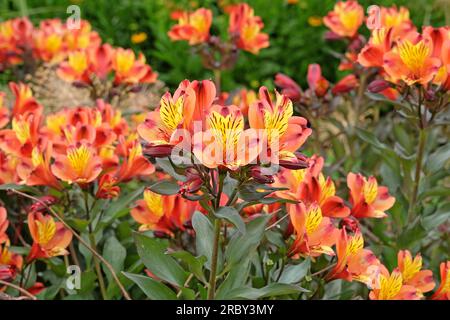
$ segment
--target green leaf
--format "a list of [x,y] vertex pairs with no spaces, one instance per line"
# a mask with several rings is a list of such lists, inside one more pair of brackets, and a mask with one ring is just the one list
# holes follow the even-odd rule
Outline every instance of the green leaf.
[[243,234],[246,232],[245,225],[245,224],[242,218],[239,214],[239,213],[235,208],[227,206],[223,207],[221,207],[215,212],[215,216],[229,221],[230,222]]
[[250,259],[243,259],[239,264],[234,265],[234,266],[227,275],[225,279],[221,284],[217,290],[216,295],[216,299],[222,300],[229,298],[228,293],[234,289],[238,288],[247,282],[250,269]]
[[247,232],[244,234],[235,234],[230,241],[225,254],[228,261],[230,265],[235,263],[241,260],[242,258],[247,256],[257,248],[261,240],[267,224],[272,215],[262,215],[250,221],[247,225]]
[[120,215],[122,211],[128,212],[128,206],[138,197],[143,194],[145,187],[141,187],[136,190],[127,194],[122,195],[118,200],[111,202],[108,208],[103,215],[102,221],[96,225],[95,231],[97,232],[99,229],[103,228],[114,221]]
[[450,221],[450,203],[446,203],[441,207],[433,214],[426,216],[422,218],[422,225],[425,229],[427,232],[436,228],[440,225],[448,221]]
[[153,300],[176,300],[177,298],[176,294],[168,287],[162,283],[155,280],[149,277],[141,275],[123,272],[124,275],[138,285],[143,291],[147,296],[149,298]]
[[181,250],[183,251],[177,251],[170,254],[172,256],[183,261],[187,266],[190,272],[191,272],[200,280],[204,282],[208,282],[207,281],[203,272],[203,266],[207,259],[205,256],[197,257],[193,256],[190,252]]
[[155,276],[179,287],[182,287],[187,277],[186,272],[181,267],[175,259],[165,253],[166,247],[162,242],[157,239],[151,238],[138,233],[134,233],[134,238],[140,258],[144,264]]
[[278,281],[280,283],[292,284],[300,282],[307,274],[310,268],[310,259],[307,259],[301,263],[297,265],[290,265],[286,267]]
[[179,181],[186,181],[187,177],[176,172],[174,168],[170,162],[169,159],[163,158],[156,158],[156,163],[167,173],[175,179]]
[[429,156],[424,169],[426,170],[428,174],[430,174],[436,172],[440,169],[444,167],[450,160],[450,144],[447,143],[447,144],[439,148],[433,153]]
[[149,187],[150,190],[158,194],[165,195],[173,195],[178,193],[180,189],[180,187],[176,182],[167,180],[163,180],[155,183]]
[[285,188],[278,188],[272,187],[262,184],[251,182],[243,184],[238,188],[239,199],[240,197],[242,200],[251,202],[253,201],[257,201],[262,199],[275,191],[277,191],[288,190]]
[[10,183],[12,184],[0,184],[0,190],[4,190],[6,191],[10,189],[19,191],[27,193],[35,194],[40,194],[39,190],[33,187],[28,186],[24,185],[20,185],[14,184]]
[[[106,241],[103,248],[103,256],[111,265],[116,273],[117,274],[122,271],[124,267],[124,263],[127,253],[125,248],[114,236],[110,236]],[[112,281],[112,275],[108,268],[102,265],[104,271],[107,276],[109,281]]]
[[[214,234],[214,228],[209,219],[205,215],[198,211],[195,211],[192,217],[192,225],[195,231],[196,235],[196,248],[199,255],[207,258],[206,268],[210,269],[211,263],[211,259],[213,250]],[[219,249],[219,263],[221,260],[221,252]],[[221,263],[218,264],[220,267]]]
[[309,291],[299,286],[295,285],[279,283],[273,283],[261,288],[242,287],[233,290],[229,292],[228,299],[236,299],[240,298],[253,300],[262,298],[266,297],[270,297],[284,295],[297,294],[301,292],[309,292]]

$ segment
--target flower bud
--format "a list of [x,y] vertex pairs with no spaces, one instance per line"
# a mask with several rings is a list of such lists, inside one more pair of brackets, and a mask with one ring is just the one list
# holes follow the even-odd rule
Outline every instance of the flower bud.
[[383,80],[373,80],[368,86],[368,91],[372,93],[378,93],[390,87],[390,85],[387,81]]
[[165,144],[156,145],[146,144],[148,145],[144,145],[143,152],[144,155],[149,157],[160,158],[166,157],[170,156],[173,148],[173,145]]
[[260,167],[252,167],[250,171],[252,177],[258,182],[264,184],[270,184],[274,183],[274,179],[273,176],[269,175],[264,175]]

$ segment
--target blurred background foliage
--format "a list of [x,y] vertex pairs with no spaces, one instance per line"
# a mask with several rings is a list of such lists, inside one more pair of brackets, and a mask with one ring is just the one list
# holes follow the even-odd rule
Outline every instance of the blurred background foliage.
[[[166,33],[174,23],[170,18],[170,12],[177,9],[194,9],[200,7],[210,7],[214,12],[212,33],[226,34],[229,19],[220,8],[232,1],[228,0],[122,0],[118,1],[100,0],[2,0],[0,6],[0,19],[4,20],[18,16],[27,15],[36,23],[45,18],[58,17],[65,20],[69,15],[66,11],[69,5],[76,4],[81,8],[81,18],[89,20],[105,41],[117,46],[128,47],[144,52],[150,64],[160,73],[160,77],[169,87],[174,88],[185,78],[193,79],[212,78],[211,72],[203,68],[199,57],[193,53],[186,42],[171,42]],[[342,52],[345,48],[342,42],[325,42],[323,36],[326,29],[321,22],[321,18],[334,7],[335,0],[247,0],[254,9],[257,15],[261,16],[265,24],[264,32],[269,33],[271,45],[256,56],[242,52],[235,69],[224,73],[223,78],[223,89],[232,90],[239,86],[257,88],[261,85],[273,86],[272,81],[275,74],[281,72],[291,76],[304,86],[308,64],[317,63],[321,65],[325,77],[332,81],[342,76],[337,69],[339,61],[330,54],[332,50]],[[404,5],[410,9],[412,19],[417,26],[428,25],[440,26],[450,24],[449,0],[359,0],[365,8],[373,4],[387,6],[395,4],[399,6]],[[146,40],[139,43],[133,43],[132,38],[134,34],[146,33]]]

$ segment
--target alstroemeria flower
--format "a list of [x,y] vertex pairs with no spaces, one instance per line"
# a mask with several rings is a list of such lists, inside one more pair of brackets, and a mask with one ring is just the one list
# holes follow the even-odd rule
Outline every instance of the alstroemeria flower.
[[433,79],[433,83],[440,85],[444,90],[450,90],[450,28],[448,27],[435,28],[427,26],[429,27],[424,27],[423,32],[424,36],[432,40],[433,46],[433,57],[439,58],[441,60],[442,64],[437,73],[435,78]]
[[143,176],[147,176],[151,174],[156,170],[152,163],[147,160],[143,155],[142,151],[142,147],[140,143],[137,139],[133,139],[130,141],[125,141],[123,135],[119,140],[120,146],[123,151],[124,160],[120,166],[117,173],[117,177],[119,182],[128,181],[134,177]]
[[350,214],[350,210],[344,203],[343,199],[335,195],[336,192],[334,183],[329,176],[325,179],[321,173],[318,178],[308,174],[307,174],[302,182],[294,193],[293,199],[300,200],[306,204],[316,203],[320,206],[323,216],[332,217],[339,217],[341,218],[346,217]]
[[6,233],[7,227],[8,229],[9,222],[8,222],[6,209],[4,207],[0,207],[0,244],[4,243],[4,242],[8,241],[8,237]]
[[189,221],[196,207],[196,203],[185,199],[178,195],[165,196],[157,194],[149,190],[144,190],[144,199],[136,201],[136,206],[131,210],[131,214],[134,220],[141,224],[139,228],[140,231],[150,230],[163,232],[172,236],[174,230],[179,229],[183,230],[186,221]]
[[9,110],[4,104],[5,93],[4,92],[0,92],[0,129],[4,127],[9,123],[10,119]]
[[51,161],[52,154],[53,150],[51,142],[43,149],[38,146],[33,148],[31,155],[31,160],[25,159],[20,162],[17,167],[17,173],[23,184],[30,186],[50,186],[56,189],[60,189],[62,187],[60,183],[50,169]]
[[376,285],[373,289],[369,294],[369,298],[372,300],[420,300],[422,296],[419,290],[412,286],[403,284],[403,280],[402,273],[397,269],[390,274],[386,268],[383,265],[381,268],[381,274],[380,274]]
[[309,86],[309,90],[314,93],[318,97],[323,97],[327,92],[329,88],[329,82],[322,76],[321,69],[320,65],[316,64],[310,64],[308,67],[307,77],[307,81]]
[[20,115],[16,118],[12,118],[12,125],[11,129],[4,129],[0,131],[0,147],[9,154],[12,154],[18,157],[22,157],[29,158],[34,147],[38,145],[42,140],[39,133],[40,129],[39,129],[41,118],[40,114],[29,113],[25,115]]
[[317,203],[312,204],[308,206],[301,202],[294,204],[287,204],[287,208],[295,231],[295,240],[289,252],[295,257],[302,256],[309,256],[316,257],[322,254],[334,255],[334,252],[331,247],[336,243],[338,232],[328,217],[323,217],[320,207]]
[[110,174],[103,174],[99,179],[98,185],[98,189],[95,195],[96,198],[105,199],[112,199],[117,197],[120,193],[120,188],[117,184],[118,180],[114,175]]
[[359,28],[362,24],[364,20],[364,11],[363,7],[359,5],[357,1],[340,1],[335,4],[334,10],[329,12],[327,16],[323,20],[324,24],[334,33],[341,37],[348,37],[353,38],[357,33]]
[[395,83],[401,81],[405,82],[408,85],[412,85],[416,83],[426,86],[435,77],[442,64],[441,60],[439,58],[433,57],[433,45],[430,39],[417,33],[412,33],[407,37],[397,41],[396,46],[394,46],[392,50],[386,53],[383,58],[384,60],[383,67],[389,78],[389,80]]
[[337,240],[336,248],[338,260],[337,264],[327,276],[327,279],[343,279],[347,281],[351,281],[355,280],[364,283],[370,287],[374,286],[377,275],[380,271],[380,262],[373,253],[373,252],[367,249],[364,249],[364,240],[362,235],[359,230],[354,235],[349,236],[343,227]]
[[204,8],[200,8],[193,12],[179,12],[176,16],[177,21],[178,19],[178,24],[173,26],[168,33],[169,37],[174,41],[184,40],[189,42],[190,45],[196,45],[205,42],[209,39],[209,32],[212,22],[212,11]]
[[35,259],[44,258],[50,258],[56,256],[64,255],[68,254],[67,247],[70,243],[72,239],[72,232],[64,227],[64,225],[60,222],[55,222],[53,217],[37,212],[31,212],[28,216],[28,225],[31,236],[33,240],[33,244],[30,252],[26,260],[29,262]]
[[11,91],[15,97],[15,102],[12,109],[12,113],[13,117],[17,117],[21,115],[26,116],[29,114],[42,114],[43,106],[38,103],[33,96],[31,89],[28,85],[22,83],[18,83],[10,82],[9,87]]
[[[22,256],[9,250],[9,243],[7,242],[0,246],[0,280],[10,280],[14,279],[17,272],[21,270],[23,264],[23,260]],[[2,289],[0,286],[0,292]]]
[[236,5],[230,6],[228,13],[230,14],[229,31],[231,37],[235,42],[238,48],[250,52],[254,54],[258,54],[260,50],[269,46],[269,38],[268,34],[260,32],[264,26],[262,19],[258,16],[254,16],[254,10],[246,3],[241,3]]
[[431,299],[436,300],[450,300],[450,261],[446,261],[448,262],[442,262],[440,265],[440,274],[441,280],[439,288],[436,291],[432,296]]
[[[259,100],[250,106],[248,118],[251,129],[257,129],[264,130],[263,143],[268,145],[262,147],[267,150],[260,150],[260,161],[267,162],[266,156],[270,158],[268,162],[272,162],[274,153],[278,153],[279,163],[283,165],[291,163],[295,166],[298,162],[298,158],[295,153],[304,143],[308,137],[312,132],[311,128],[307,128],[307,121],[304,117],[293,116],[293,108],[292,101],[285,96],[275,91],[275,101],[272,100],[266,87],[261,87],[259,91]],[[278,150],[271,150],[275,147]]]
[[368,42],[361,51],[358,56],[358,61],[362,66],[367,67],[382,67],[384,62],[384,54],[390,50],[392,45],[392,29],[381,28],[379,29],[374,29]]
[[416,28],[413,23],[410,19],[409,14],[409,10],[403,6],[398,9],[395,5],[391,7],[381,7],[379,13],[379,20],[380,26],[375,26],[378,28],[392,29],[392,36],[394,40],[402,37],[406,35],[410,32],[416,31]]
[[98,177],[102,170],[101,160],[93,148],[89,144],[79,142],[74,145],[69,146],[67,149],[66,154],[60,155],[55,155],[55,161],[51,166],[51,170],[56,177],[68,183],[77,183],[83,186],[84,185],[93,181]]
[[216,105],[211,108],[210,113],[207,117],[207,130],[202,132],[195,133],[193,137],[193,152],[197,159],[204,165],[209,168],[226,167],[231,170],[235,170],[241,166],[244,166],[255,160],[258,155],[258,150],[256,140],[257,138],[251,130],[244,130],[244,119],[242,113],[238,107],[233,105],[227,106],[222,106]]
[[124,83],[129,84],[148,83],[152,83],[156,81],[157,75],[148,64],[146,64],[145,58],[143,54],[139,54],[136,60],[135,53],[130,49],[117,48],[114,52],[112,63],[112,68],[115,72],[115,76],[114,83],[119,84]]
[[193,93],[191,89],[187,91],[183,88],[179,87],[175,92],[173,96],[167,91],[160,100],[160,107],[149,113],[144,123],[140,124],[137,128],[138,133],[144,140],[153,145],[175,144],[176,141],[171,140],[175,131],[179,128],[187,128],[195,108],[192,103],[192,99]]
[[306,160],[308,168],[297,170],[290,170],[282,167],[275,177],[274,187],[287,188],[290,190],[288,191],[277,191],[277,194],[281,197],[289,191],[290,194],[291,190],[298,190],[300,185],[304,180],[307,175],[318,178],[323,168],[324,162],[324,158],[315,154]]
[[402,275],[403,282],[404,284],[413,286],[419,290],[423,293],[429,292],[435,287],[435,283],[433,279],[433,275],[431,270],[422,270],[422,258],[420,254],[417,254],[413,259],[411,253],[407,250],[400,250],[398,253],[398,268]]
[[395,198],[389,195],[388,188],[384,186],[378,186],[376,178],[372,176],[367,179],[360,174],[349,173],[347,177],[347,185],[350,190],[350,201],[353,206],[352,209],[352,215],[357,218],[363,218],[367,217],[378,218],[382,218],[387,216],[385,212],[393,206],[395,202]]

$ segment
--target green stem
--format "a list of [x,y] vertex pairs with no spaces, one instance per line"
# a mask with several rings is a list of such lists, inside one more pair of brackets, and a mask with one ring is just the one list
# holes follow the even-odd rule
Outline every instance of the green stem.
[[[91,218],[90,215],[90,210],[88,202],[88,192],[84,192],[84,200],[85,204],[86,216],[88,223],[89,239],[91,247],[96,251],[98,251],[96,246],[95,235],[93,231]],[[101,294],[103,300],[107,300],[107,296],[105,282],[98,259],[94,256],[93,258],[95,270],[96,272]]]
[[217,271],[218,255],[219,244],[221,227],[221,220],[219,219],[215,219],[214,224],[214,239],[212,256],[211,261],[211,271],[209,281],[208,293],[207,296],[208,300],[213,300],[215,296],[216,276]]
[[426,138],[426,129],[420,127],[419,132],[419,143],[418,147],[416,163],[415,172],[415,176],[413,184],[413,189],[410,198],[408,214],[408,221],[411,222],[413,218],[414,210],[416,203],[418,194],[418,190],[420,181],[422,165],[423,161],[424,153]]
[[213,70],[214,74],[214,81],[216,88],[216,95],[219,96],[220,96],[221,90],[221,70],[219,69],[215,69]]

